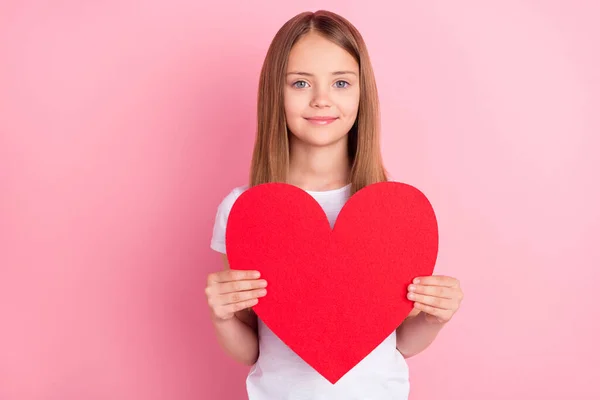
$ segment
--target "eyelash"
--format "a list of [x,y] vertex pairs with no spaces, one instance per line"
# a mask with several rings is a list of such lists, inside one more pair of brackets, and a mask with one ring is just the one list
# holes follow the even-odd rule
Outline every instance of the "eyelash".
[[[304,82],[306,83],[306,81],[300,80],[296,81],[291,85],[295,88],[299,89],[303,89],[296,86],[297,83]],[[341,80],[337,81],[336,82],[336,83],[340,82],[344,82],[346,85],[345,87],[341,87],[340,89],[344,89],[349,87],[350,85],[347,81]]]

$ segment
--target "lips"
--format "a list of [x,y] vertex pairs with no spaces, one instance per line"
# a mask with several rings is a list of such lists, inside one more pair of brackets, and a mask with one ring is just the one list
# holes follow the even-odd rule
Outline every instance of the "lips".
[[320,125],[326,125],[333,122],[338,119],[336,118],[338,117],[319,116],[321,117],[316,117],[306,118],[307,120],[313,124]]

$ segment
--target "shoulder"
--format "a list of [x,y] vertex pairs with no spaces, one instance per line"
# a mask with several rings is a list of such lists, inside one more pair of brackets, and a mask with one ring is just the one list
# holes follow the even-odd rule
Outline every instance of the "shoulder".
[[221,201],[218,206],[218,211],[222,213],[229,214],[229,212],[241,194],[248,189],[248,185],[241,186],[235,187],[228,192]]
[[242,193],[248,189],[248,184],[243,186],[239,186],[232,189],[222,198],[218,206],[214,222],[213,231],[211,242],[211,248],[221,253],[226,253],[226,245],[225,240],[227,223],[230,212],[234,204]]

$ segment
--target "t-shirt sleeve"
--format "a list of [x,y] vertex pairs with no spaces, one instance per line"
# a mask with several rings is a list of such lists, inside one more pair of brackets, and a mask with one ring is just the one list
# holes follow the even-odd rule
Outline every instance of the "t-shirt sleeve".
[[227,222],[229,214],[233,205],[241,193],[237,188],[228,193],[218,206],[214,222],[213,231],[210,245],[211,249],[221,253],[226,254],[226,243],[225,239]]

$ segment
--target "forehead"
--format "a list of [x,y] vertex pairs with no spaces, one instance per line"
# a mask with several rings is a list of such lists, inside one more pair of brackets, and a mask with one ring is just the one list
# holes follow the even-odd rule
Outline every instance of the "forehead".
[[350,53],[331,41],[316,33],[309,33],[298,41],[293,47],[290,53],[288,61],[288,71],[297,70],[313,73],[327,73],[338,70],[350,70],[358,72],[358,64]]

